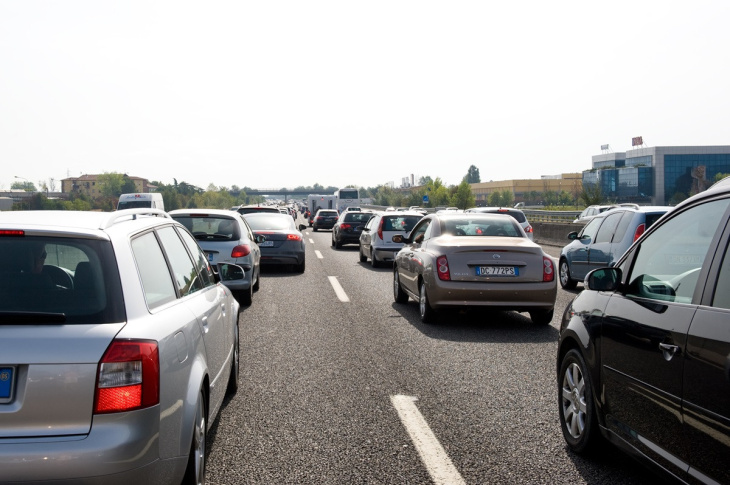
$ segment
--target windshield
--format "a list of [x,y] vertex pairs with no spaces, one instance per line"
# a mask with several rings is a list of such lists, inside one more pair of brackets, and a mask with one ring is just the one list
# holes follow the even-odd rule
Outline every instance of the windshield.
[[269,230],[295,230],[294,222],[291,216],[280,214],[268,214],[260,213],[258,214],[249,214],[244,216],[249,225],[254,231]]

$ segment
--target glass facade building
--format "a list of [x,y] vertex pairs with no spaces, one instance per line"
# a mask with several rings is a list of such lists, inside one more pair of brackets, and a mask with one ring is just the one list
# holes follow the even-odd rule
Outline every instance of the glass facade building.
[[583,173],[583,186],[599,184],[605,198],[610,201],[662,205],[673,205],[711,186],[717,174],[730,174],[730,146],[689,146],[685,147],[663,147],[641,148],[624,153],[612,153],[593,156],[592,169]]

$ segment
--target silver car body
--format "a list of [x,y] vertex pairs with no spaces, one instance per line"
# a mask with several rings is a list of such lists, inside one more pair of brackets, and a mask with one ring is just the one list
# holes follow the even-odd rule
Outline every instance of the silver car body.
[[[227,386],[238,384],[238,304],[227,288],[218,282],[198,245],[184,227],[159,210],[134,209],[109,213],[52,211],[0,212],[0,366],[11,384],[0,393],[0,478],[1,482],[104,483],[180,483],[186,470],[204,474],[205,436],[224,399]],[[132,400],[122,410],[109,404],[119,402],[105,396],[132,396],[137,393],[139,402]],[[36,247],[43,248],[39,273],[27,262]],[[112,350],[148,350],[125,360],[124,353]],[[121,388],[112,378],[123,380],[135,375],[138,379]],[[135,359],[142,370],[123,374]]]
[[243,304],[250,304],[253,292],[258,290],[260,283],[260,250],[253,232],[241,214],[235,211],[216,209],[181,209],[168,212],[171,217],[184,225],[193,235],[200,246],[205,252],[209,262],[214,265],[221,263],[235,264],[243,268],[245,277],[239,280],[223,282],[239,296]]
[[403,247],[403,243],[395,243],[392,239],[396,234],[405,235],[409,233],[418,221],[423,217],[422,213],[414,211],[388,211],[375,214],[368,222],[360,235],[359,252],[361,262],[366,262],[369,258],[373,267],[378,267],[382,261],[392,263],[395,258],[395,254]]

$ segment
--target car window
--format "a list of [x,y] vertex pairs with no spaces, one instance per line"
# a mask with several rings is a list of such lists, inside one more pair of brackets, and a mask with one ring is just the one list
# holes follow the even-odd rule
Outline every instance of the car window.
[[416,224],[423,217],[419,216],[396,216],[394,215],[385,217],[383,224],[383,231],[399,231],[410,232]]
[[198,275],[197,270],[180,238],[177,234],[173,227],[169,226],[158,230],[158,233],[171,267],[176,284],[182,296],[188,295],[203,288],[202,282]]
[[180,235],[188,249],[193,256],[194,261],[201,278],[201,283],[204,288],[215,284],[215,280],[207,258],[193,238],[186,231],[180,230]]
[[634,212],[630,211],[623,211],[623,215],[615,230],[614,235],[613,241],[615,242],[622,241],[624,237],[629,226],[634,218]]
[[730,255],[728,252],[728,247],[726,246],[724,255],[712,302],[712,306],[721,308],[730,309]]
[[431,223],[430,219],[423,221],[416,226],[413,230],[410,236],[412,241],[420,244],[424,240],[425,234]]
[[579,234],[579,238],[589,238],[590,240],[594,240],[597,231],[603,219],[604,218],[594,218],[583,228]]
[[728,206],[730,199],[722,199],[705,203],[686,210],[669,220],[646,238],[639,246],[628,280],[628,295],[666,301],[691,302],[700,271],[719,223]]
[[623,214],[623,210],[622,212],[612,214],[604,218],[603,217],[603,222],[600,226],[595,238],[595,243],[600,243],[611,242],[616,229]]
[[137,267],[141,280],[148,307],[152,309],[176,299],[176,294],[163,253],[153,231],[132,239],[132,249]]

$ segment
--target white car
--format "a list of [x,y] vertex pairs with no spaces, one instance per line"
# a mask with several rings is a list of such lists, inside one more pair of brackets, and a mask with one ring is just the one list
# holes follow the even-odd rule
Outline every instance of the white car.
[[423,216],[420,212],[412,211],[401,212],[397,211],[388,211],[375,214],[368,222],[360,235],[359,246],[359,254],[360,262],[366,262],[369,258],[373,267],[378,267],[381,262],[394,262],[395,254],[403,247],[403,243],[396,243],[392,239],[395,234],[407,235],[410,231]]

